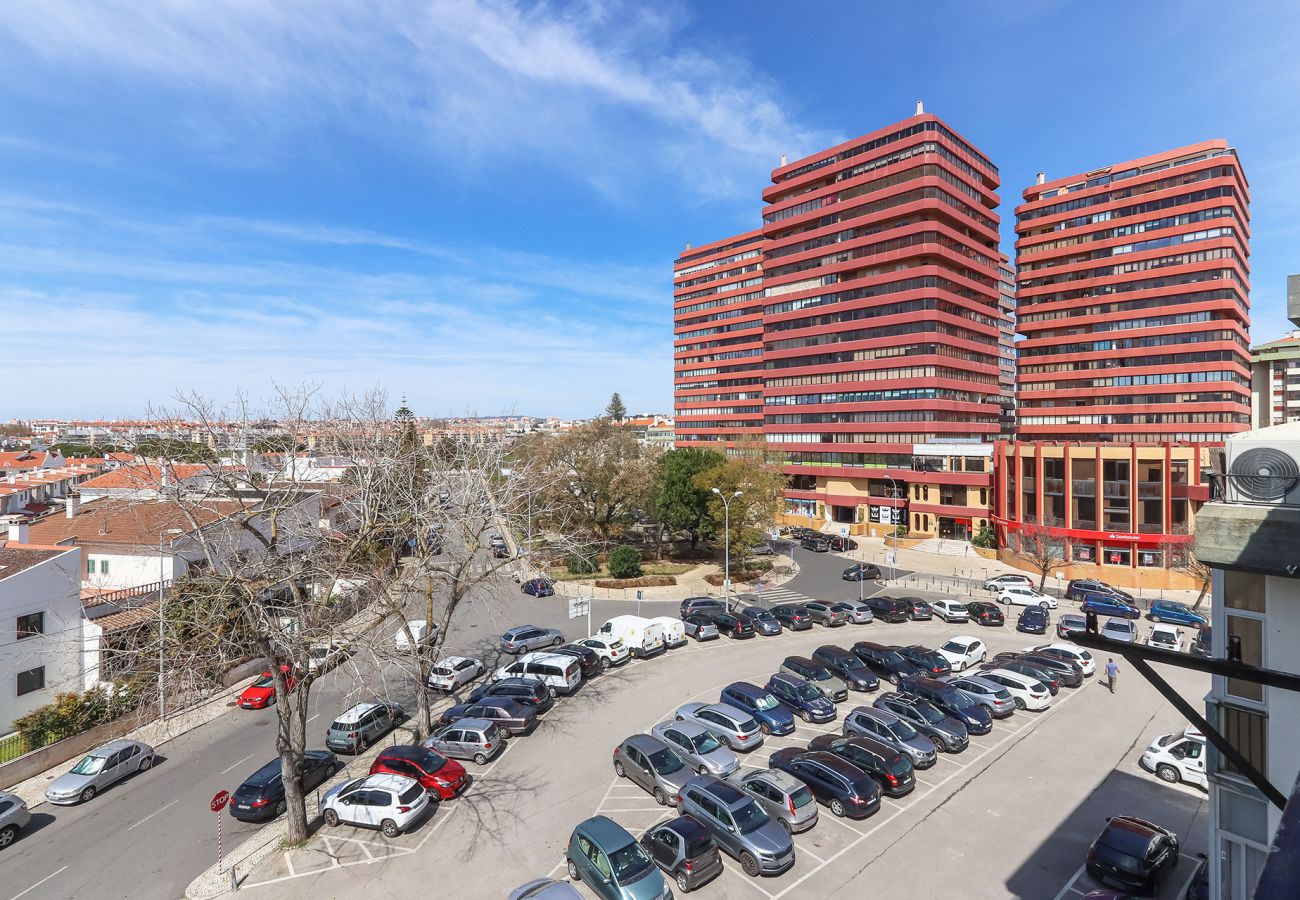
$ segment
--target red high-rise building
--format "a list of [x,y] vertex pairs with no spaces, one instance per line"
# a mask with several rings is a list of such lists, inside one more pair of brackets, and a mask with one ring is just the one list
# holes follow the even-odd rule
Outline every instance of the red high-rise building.
[[1250,427],[1249,272],[1248,184],[1235,151],[1218,139],[1028,187],[1016,212],[1018,331],[1018,433],[1020,440],[1156,441],[1215,442]]

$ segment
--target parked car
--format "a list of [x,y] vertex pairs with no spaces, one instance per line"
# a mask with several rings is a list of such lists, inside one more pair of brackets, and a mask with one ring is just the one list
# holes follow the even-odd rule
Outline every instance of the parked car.
[[328,728],[326,739],[327,748],[334,751],[355,754],[361,753],[377,740],[385,735],[407,717],[403,709],[395,703],[377,701],[357,703],[339,715]]
[[970,620],[980,625],[994,627],[1002,626],[1005,620],[1002,610],[994,603],[987,601],[973,601],[966,604]]
[[786,748],[775,752],[768,758],[768,766],[787,773],[805,783],[817,801],[827,806],[835,816],[859,819],[868,817],[880,809],[881,786],[865,771],[836,754],[818,751],[806,751],[795,748]]
[[879,680],[875,673],[852,651],[833,645],[822,645],[812,652],[812,661],[823,666],[847,685],[849,689],[862,692],[879,690]]
[[688,616],[699,613],[711,617],[715,614],[727,611],[725,603],[722,599],[709,596],[697,596],[688,598],[681,602],[679,610],[679,617],[685,620]]
[[969,621],[969,612],[966,604],[952,599],[937,599],[930,603],[931,610],[947,623],[956,623]]
[[1053,697],[1057,694],[1061,685],[1061,674],[1051,669],[1022,660],[1013,653],[1003,658],[998,658],[981,666],[981,673],[1002,669],[1025,676],[1043,684]]
[[[250,822],[263,822],[277,817],[286,811],[285,789],[282,776],[281,760],[277,757],[264,765],[243,781],[230,797],[229,807],[230,815],[238,820]],[[337,759],[328,751],[310,750],[305,752],[301,772],[301,784],[304,793],[310,792],[333,775],[337,767]]]
[[678,806],[679,812],[690,816],[706,828],[722,850],[737,859],[747,876],[778,875],[792,866],[795,860],[795,850],[790,833],[773,821],[749,795],[726,782],[705,775],[691,780],[684,788]]
[[[267,708],[276,701],[276,691],[274,675],[268,671],[260,674],[240,695],[237,702],[240,708],[249,709],[260,709]],[[296,686],[296,679],[288,665],[281,665],[280,671],[286,683],[287,692],[292,692]]]
[[618,777],[628,779],[650,793],[658,805],[676,805],[682,787],[694,774],[665,741],[652,735],[634,734],[615,747],[613,754],[613,767]]
[[699,642],[720,638],[719,632],[711,616],[701,612],[689,614],[683,620],[684,629],[687,635],[694,638]]
[[845,625],[849,622],[847,615],[833,608],[831,603],[819,601],[811,601],[804,604],[804,609],[813,621],[827,627],[836,627]]
[[1025,606],[1038,606],[1049,609],[1056,609],[1058,604],[1055,598],[1040,593],[1026,586],[1011,585],[1000,590],[997,596],[998,602],[1006,606],[1016,605]]
[[648,619],[652,625],[659,625],[662,629],[665,648],[672,649],[683,646],[687,643],[683,622],[678,618],[667,616],[659,616]]
[[1186,604],[1170,600],[1154,600],[1150,606],[1149,617],[1155,624],[1161,622],[1198,628],[1209,625],[1207,617],[1195,612]]
[[1123,618],[1112,618],[1107,620],[1100,630],[1100,636],[1123,642],[1135,642],[1137,637],[1137,628],[1131,620]]
[[1091,611],[1099,616],[1115,616],[1130,619],[1139,619],[1142,613],[1138,608],[1119,597],[1105,593],[1089,593],[1084,595],[1081,605],[1081,611],[1086,613]]
[[1069,643],[1056,643],[1047,645],[1026,648],[1026,652],[1038,655],[1048,656],[1076,663],[1080,668],[1084,677],[1090,677],[1096,672],[1096,663],[1091,653],[1087,650]]
[[631,659],[630,651],[620,639],[606,635],[596,635],[589,638],[579,640],[576,644],[593,650],[598,656],[600,669],[605,672],[611,667],[623,665]]
[[1086,633],[1086,616],[1067,613],[1060,616],[1057,621],[1056,630],[1057,636],[1063,640],[1069,640],[1073,635]]
[[1046,685],[1039,680],[1019,672],[1004,668],[997,668],[980,672],[980,678],[994,683],[1005,689],[1011,697],[1016,709],[1038,711],[1047,709],[1051,702],[1051,694]]
[[597,674],[601,671],[600,656],[595,649],[585,645],[576,643],[568,643],[555,648],[552,652],[559,655],[571,656],[577,659],[580,665],[581,675],[584,680]]
[[906,720],[891,711],[878,707],[859,706],[850,711],[845,717],[842,729],[844,736],[861,736],[873,739],[907,756],[915,768],[928,769],[937,763],[936,746],[928,737],[924,736]]
[[499,644],[501,652],[515,655],[547,647],[558,647],[566,642],[563,633],[556,629],[530,625],[512,627],[502,635]]
[[700,725],[690,722],[670,720],[655,725],[651,730],[652,735],[661,739],[692,769],[698,774],[710,774],[720,777],[727,777],[741,766],[734,752],[722,744],[716,736]]
[[911,609],[909,604],[897,598],[880,595],[866,599],[868,604],[872,611],[875,619],[889,623],[900,623],[908,621],[911,615]]
[[950,639],[940,646],[937,652],[949,662],[952,672],[959,672],[983,662],[987,659],[987,647],[981,639],[970,636],[960,635]]
[[768,816],[792,834],[801,833],[815,826],[819,817],[817,803],[806,785],[801,781],[785,772],[773,769],[742,770],[730,777],[729,782],[753,798]]
[[831,700],[837,702],[847,699],[848,691],[846,682],[834,675],[827,666],[806,657],[798,656],[788,656],[782,662],[779,671],[802,679],[812,684]]
[[1051,621],[1050,613],[1044,608],[1031,606],[1024,609],[1019,615],[1016,627],[1017,632],[1039,634],[1047,634]]
[[91,800],[98,793],[130,775],[151,768],[154,758],[153,747],[141,742],[129,740],[113,740],[89,752],[68,772],[57,778],[47,786],[44,793],[47,801],[56,805],[68,805]]
[[663,876],[648,853],[632,834],[607,817],[598,815],[580,822],[572,832],[565,853],[568,875],[573,882],[585,881],[588,887],[604,900],[658,900],[671,894]]
[[326,825],[335,827],[343,823],[368,827],[376,827],[388,838],[397,837],[421,819],[428,807],[429,796],[426,790],[414,779],[392,774],[372,774],[331,788],[320,799],[318,809]]
[[1145,642],[1147,646],[1178,652],[1183,651],[1183,638],[1181,633],[1176,627],[1163,624],[1154,624],[1151,628]]
[[922,672],[921,667],[905,659],[900,653],[898,647],[884,646],[875,642],[856,642],[851,649],[872,671],[896,686],[901,678]]
[[881,571],[877,565],[870,563],[855,563],[845,569],[842,573],[842,579],[848,581],[856,581],[879,580],[881,577]]
[[1190,649],[1193,655],[1208,658],[1213,655],[1212,646],[1212,630],[1210,626],[1204,626],[1199,629],[1196,637]]
[[507,744],[504,734],[493,721],[482,719],[463,718],[451,723],[435,727],[421,746],[435,751],[444,756],[456,759],[470,759],[479,765],[485,765],[505,750]]
[[776,554],[777,550],[774,544],[769,541],[758,545],[751,550],[752,555],[759,556],[771,556]]
[[862,736],[847,737],[833,734],[826,734],[816,737],[809,745],[809,751],[828,752],[841,757],[868,774],[876,780],[883,794],[892,797],[905,796],[915,788],[914,766],[907,755],[890,746],[868,737]]
[[456,704],[440,713],[439,724],[447,724],[463,718],[482,719],[494,722],[502,730],[511,735],[526,735],[533,731],[537,723],[535,708],[531,706],[506,697],[485,697],[476,702]]
[[899,689],[920,696],[944,713],[962,722],[970,735],[981,735],[989,733],[992,728],[992,715],[984,705],[949,683],[928,677],[913,676],[901,682]]
[[921,673],[936,677],[951,674],[952,670],[951,664],[947,657],[938,651],[919,645],[911,645],[896,648],[901,656],[918,667]]
[[733,682],[720,692],[720,702],[748,712],[756,719],[763,735],[782,735],[792,733],[795,727],[793,714],[765,689],[750,682]]
[[514,890],[508,895],[508,900],[583,900],[583,895],[576,890],[569,881],[546,878],[540,878],[527,882]]
[[493,681],[513,677],[528,677],[541,681],[547,688],[552,697],[570,694],[580,686],[582,678],[580,661],[571,656],[548,651],[535,651],[520,655],[514,660],[498,668],[493,675]]
[[952,685],[983,706],[993,718],[999,719],[1011,716],[1017,708],[1011,693],[1005,686],[993,680],[984,677],[985,673],[969,674],[951,677],[946,683]]
[[748,639],[755,637],[755,628],[750,620],[732,613],[718,613],[713,616],[713,622],[719,633],[733,639]]
[[1179,840],[1174,832],[1145,820],[1128,816],[1116,816],[1108,819],[1105,827],[1089,848],[1086,859],[1087,873],[1105,884],[1113,884],[1125,890],[1154,894],[1166,873],[1177,865],[1179,854]]
[[1020,659],[1035,665],[1040,668],[1046,668],[1058,674],[1060,682],[1064,685],[1070,687],[1078,687],[1082,685],[1084,678],[1082,666],[1077,662],[1054,655],[1044,654],[1036,652],[1024,652],[1019,655]]
[[932,620],[933,616],[932,608],[928,602],[921,598],[912,596],[899,598],[899,602],[903,603],[907,607],[908,613],[908,617],[913,621],[928,621]]
[[765,687],[767,691],[789,710],[806,722],[821,723],[832,721],[836,718],[835,704],[820,690],[805,680],[796,676],[778,673],[770,677]]
[[803,549],[815,552],[827,552],[830,548],[830,544],[829,540],[823,537],[813,536],[807,536],[800,541],[800,545]]
[[745,606],[736,613],[750,622],[757,634],[768,636],[780,634],[783,630],[780,621],[767,609],[757,606]]
[[26,802],[15,794],[0,791],[0,850],[5,849],[15,841],[21,831],[27,827],[30,822],[31,815]]
[[329,671],[352,655],[351,642],[345,639],[334,639],[334,640],[318,642],[311,644],[308,649],[308,671],[319,674]]
[[1085,594],[1092,593],[1106,593],[1127,601],[1132,605],[1133,601],[1132,595],[1106,583],[1095,579],[1073,579],[1067,584],[1066,593],[1066,598],[1077,602],[1082,600]]
[[414,779],[428,792],[435,795],[441,800],[453,800],[470,782],[470,778],[462,765],[426,747],[418,745],[396,745],[386,749],[377,756],[370,768],[370,774],[388,773]]
[[763,743],[763,735],[758,723],[747,711],[724,703],[706,704],[693,702],[681,705],[675,712],[675,718],[679,721],[692,722],[711,732],[732,750],[747,751],[755,749]]
[[681,815],[653,825],[639,838],[643,849],[677,886],[684,895],[720,875],[724,869],[718,846],[704,826],[689,816]]
[[485,673],[485,668],[481,660],[457,656],[447,656],[437,662],[431,671],[427,683],[428,689],[446,692],[452,692]]
[[846,552],[858,549],[858,543],[851,538],[839,536],[832,536],[829,540],[830,551],[839,552]]
[[522,592],[539,598],[553,596],[555,592],[553,584],[549,579],[541,578],[535,578],[523,582],[521,586]]
[[490,697],[505,697],[533,707],[539,716],[551,709],[555,701],[547,686],[539,679],[527,677],[510,677],[491,682],[477,687],[467,696],[467,702],[477,702]]
[[1206,770],[1205,736],[1199,729],[1189,725],[1184,731],[1160,736],[1147,747],[1140,761],[1143,768],[1154,773],[1162,780],[1169,783],[1185,782],[1208,790],[1208,780]]
[[1028,576],[1020,574],[1003,574],[984,581],[983,588],[988,591],[998,592],[1006,587],[1015,585],[1029,587],[1033,584]]
[[782,604],[772,608],[771,613],[783,627],[793,631],[806,630],[812,628],[812,618],[804,609],[802,604]]
[[969,745],[969,736],[965,725],[959,720],[944,713],[919,696],[901,691],[897,691],[877,697],[873,705],[875,708],[893,713],[932,741],[935,750],[952,753],[961,752]]
[[874,615],[869,604],[864,601],[854,600],[847,600],[833,604],[832,609],[843,613],[851,624],[871,624],[874,620]]

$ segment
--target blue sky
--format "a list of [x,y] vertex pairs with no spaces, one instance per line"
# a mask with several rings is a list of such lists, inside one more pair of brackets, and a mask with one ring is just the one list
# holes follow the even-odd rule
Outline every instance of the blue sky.
[[1001,167],[1005,247],[1012,206],[1039,169],[1053,178],[1211,137],[1225,137],[1239,149],[1253,190],[1253,338],[1260,343],[1284,332],[1284,277],[1300,267],[1300,17],[1289,3],[990,2],[986,3],[546,3],[368,0],[167,0],[85,3],[45,0],[0,10],[0,324],[11,381],[0,415],[134,416],[186,389],[217,398],[271,396],[276,384],[319,383],[329,394],[381,385],[423,414],[595,414],[616,389],[633,410],[671,410],[671,262],[687,241],[705,242],[758,224],[760,192],[782,152],[794,157],[907,117],[921,98]]

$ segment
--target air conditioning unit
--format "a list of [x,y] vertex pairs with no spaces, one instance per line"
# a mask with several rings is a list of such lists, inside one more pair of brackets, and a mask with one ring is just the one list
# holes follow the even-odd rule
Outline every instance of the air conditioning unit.
[[1300,429],[1281,427],[1263,429],[1228,438],[1226,452],[1226,499],[1230,502],[1263,503],[1300,507]]

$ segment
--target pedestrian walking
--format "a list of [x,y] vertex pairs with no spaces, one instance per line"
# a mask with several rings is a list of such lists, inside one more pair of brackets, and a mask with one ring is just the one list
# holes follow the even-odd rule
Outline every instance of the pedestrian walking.
[[1105,669],[1109,689],[1112,694],[1115,692],[1115,687],[1119,672],[1119,668],[1112,657],[1107,662]]

